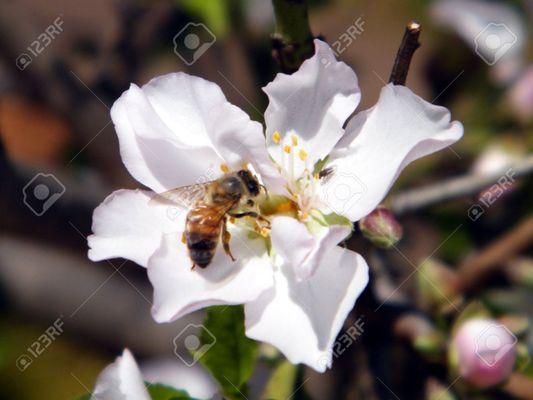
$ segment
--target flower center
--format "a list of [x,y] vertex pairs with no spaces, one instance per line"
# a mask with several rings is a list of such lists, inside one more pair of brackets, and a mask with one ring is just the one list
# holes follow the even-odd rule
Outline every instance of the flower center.
[[281,154],[279,158],[280,163],[277,163],[278,170],[287,182],[286,187],[292,201],[297,205],[297,216],[302,221],[307,220],[311,211],[319,205],[318,191],[320,183],[320,179],[317,173],[313,173],[313,166],[309,164],[308,156],[308,152],[300,142],[302,142],[297,134],[286,135],[282,138],[281,134],[276,130],[272,135],[272,141],[279,146],[279,150]]

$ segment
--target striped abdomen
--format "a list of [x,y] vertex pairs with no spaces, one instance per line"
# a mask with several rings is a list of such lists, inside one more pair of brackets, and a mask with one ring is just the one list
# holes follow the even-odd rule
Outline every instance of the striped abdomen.
[[187,246],[189,250],[190,257],[194,264],[204,269],[211,261],[214,257],[220,236],[223,222],[226,213],[232,205],[213,205],[199,204],[190,210],[187,215],[185,232],[186,236]]

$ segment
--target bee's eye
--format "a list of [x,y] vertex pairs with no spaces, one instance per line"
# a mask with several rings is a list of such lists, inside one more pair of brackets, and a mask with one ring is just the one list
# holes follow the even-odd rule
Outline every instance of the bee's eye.
[[221,184],[222,187],[225,192],[231,195],[237,195],[242,194],[242,187],[241,183],[239,179],[234,177],[231,177],[224,179]]

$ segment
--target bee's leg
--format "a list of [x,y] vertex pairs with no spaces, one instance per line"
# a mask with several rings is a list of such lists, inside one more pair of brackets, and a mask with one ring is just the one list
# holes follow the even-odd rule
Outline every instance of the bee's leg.
[[230,233],[227,229],[227,218],[224,218],[223,222],[222,231],[222,240],[223,248],[225,252],[232,260],[232,261],[236,261],[231,252],[229,244],[231,238],[231,234]]
[[233,213],[229,213],[230,216],[236,218],[242,218],[247,216],[255,218],[260,221],[265,223],[269,228],[270,226],[270,221],[261,215],[256,212],[250,211],[251,212]]
[[193,263],[190,270],[193,271],[195,269],[196,265],[197,264]]

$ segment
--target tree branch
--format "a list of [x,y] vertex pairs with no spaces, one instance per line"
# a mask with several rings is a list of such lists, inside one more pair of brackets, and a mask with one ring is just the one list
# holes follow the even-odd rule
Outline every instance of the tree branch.
[[282,72],[287,73],[296,72],[304,60],[312,56],[314,52],[313,39],[309,23],[307,2],[304,0],[272,0],[276,23],[275,32],[272,36],[272,55],[279,65]]
[[398,215],[424,208],[432,205],[450,200],[475,194],[496,183],[499,179],[510,171],[513,172],[512,178],[516,178],[533,172],[533,154],[528,156],[506,169],[494,174],[486,176],[486,175],[471,174],[461,177],[448,179],[422,188],[409,190],[398,194],[392,197],[390,201],[393,212]]
[[422,26],[416,21],[410,21],[406,27],[405,32],[396,57],[390,77],[389,82],[398,85],[405,85],[408,72],[413,54],[420,45],[418,40]]
[[508,260],[513,256],[533,243],[533,216],[529,216],[519,223],[511,230],[491,243],[491,244],[476,255],[459,265],[458,270],[462,290],[467,291],[476,285],[482,282],[485,277],[493,272],[504,262]]

